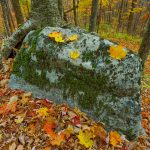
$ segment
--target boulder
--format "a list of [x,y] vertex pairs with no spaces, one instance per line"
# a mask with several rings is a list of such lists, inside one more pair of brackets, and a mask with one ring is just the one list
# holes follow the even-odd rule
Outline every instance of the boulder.
[[[126,57],[118,60],[110,56],[110,47],[118,45],[105,39],[101,39],[96,33],[88,33],[78,28],[67,29],[52,27],[43,28],[45,29],[32,31],[26,36],[22,44],[22,46],[15,60],[9,84],[10,87],[16,89],[22,89],[26,91],[32,91],[34,97],[38,97],[47,98],[57,103],[66,103],[72,107],[77,107],[84,112],[97,121],[105,123],[107,130],[115,130],[126,135],[128,139],[134,139],[138,136],[141,129],[141,118],[140,114],[141,110],[140,93],[140,84],[142,67],[141,60],[138,55],[125,48],[124,49],[127,53]],[[71,37],[73,38],[64,42],[60,37],[57,42],[52,38],[48,37],[48,35],[53,33],[57,34],[57,32],[62,33],[63,38]]]

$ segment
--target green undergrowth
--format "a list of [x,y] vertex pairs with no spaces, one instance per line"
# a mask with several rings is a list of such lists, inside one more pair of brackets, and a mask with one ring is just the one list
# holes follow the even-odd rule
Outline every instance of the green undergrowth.
[[108,39],[111,38],[109,39],[115,38],[113,39],[118,39],[125,40],[129,42],[137,42],[135,43],[139,44],[141,43],[141,39],[143,39],[139,36],[135,36],[135,35],[133,36],[126,33],[118,32],[117,32],[115,28],[108,24],[102,24],[101,26],[100,24],[100,29],[99,33],[100,37]]

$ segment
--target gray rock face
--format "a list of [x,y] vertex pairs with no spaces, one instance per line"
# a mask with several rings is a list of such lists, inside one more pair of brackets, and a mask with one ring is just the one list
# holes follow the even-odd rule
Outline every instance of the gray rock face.
[[[28,34],[24,40],[20,51],[18,54],[14,63],[13,70],[9,84],[10,87],[15,89],[20,88],[28,91],[32,91],[35,97],[41,97],[50,99],[58,103],[66,103],[73,107],[77,107],[97,121],[100,121],[106,124],[107,130],[116,130],[123,134],[127,135],[127,139],[133,139],[137,137],[141,128],[140,119],[141,121],[140,110],[140,80],[142,67],[141,66],[141,61],[139,56],[126,49],[127,53],[126,57],[121,60],[117,60],[110,57],[109,49],[111,45],[115,45],[114,43],[101,39],[95,34],[90,34],[78,29],[67,29],[47,27],[42,30],[32,31]],[[64,36],[68,37],[77,33],[79,39],[75,41],[63,43],[57,43],[48,38],[48,34],[54,31],[60,31]],[[70,52],[76,50],[80,53],[79,58],[75,59],[70,58]]]

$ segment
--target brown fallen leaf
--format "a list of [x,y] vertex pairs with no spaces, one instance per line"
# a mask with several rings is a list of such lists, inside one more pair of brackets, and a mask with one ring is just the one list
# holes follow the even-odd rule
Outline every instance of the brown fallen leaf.
[[10,145],[9,146],[9,150],[16,150],[16,146],[17,147],[15,142],[14,142]]
[[24,149],[23,145],[19,145],[16,150],[23,150]]
[[18,139],[19,139],[19,142],[23,145],[25,145],[25,136],[21,134]]

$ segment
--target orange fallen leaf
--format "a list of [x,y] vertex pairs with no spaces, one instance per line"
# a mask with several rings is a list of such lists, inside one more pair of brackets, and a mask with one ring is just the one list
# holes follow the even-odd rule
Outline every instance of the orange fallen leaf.
[[42,150],[51,150],[51,147],[45,147],[47,148],[43,148]]
[[8,103],[6,109],[6,113],[11,112],[13,113],[16,112],[17,106],[16,108],[17,104],[17,101],[10,103]]
[[16,101],[11,103],[1,105],[0,108],[0,114],[3,114],[11,112],[13,113],[16,112],[17,107],[16,109],[17,103]]
[[64,136],[63,132],[59,134],[53,134],[52,140],[51,143],[53,145],[60,146],[61,144],[65,139],[64,140]]
[[0,114],[4,114],[6,110],[7,104],[4,104],[0,106]]
[[110,137],[110,144],[114,146],[115,147],[123,141],[119,133],[115,131],[111,131],[109,135]]
[[95,135],[96,136],[100,137],[101,140],[105,141],[107,136],[107,132],[104,130],[104,128],[99,125],[98,127],[98,125],[94,125],[92,128],[92,130]]
[[55,133],[53,130],[56,126],[54,122],[46,122],[43,128],[46,133],[50,136],[51,140],[50,144],[51,143],[53,145],[55,145],[60,146],[61,144],[64,140],[65,134],[64,136],[63,132],[59,133]]
[[46,133],[52,137],[55,136],[55,132],[54,134],[53,130],[56,126],[57,125],[53,122],[46,122],[43,128]]

